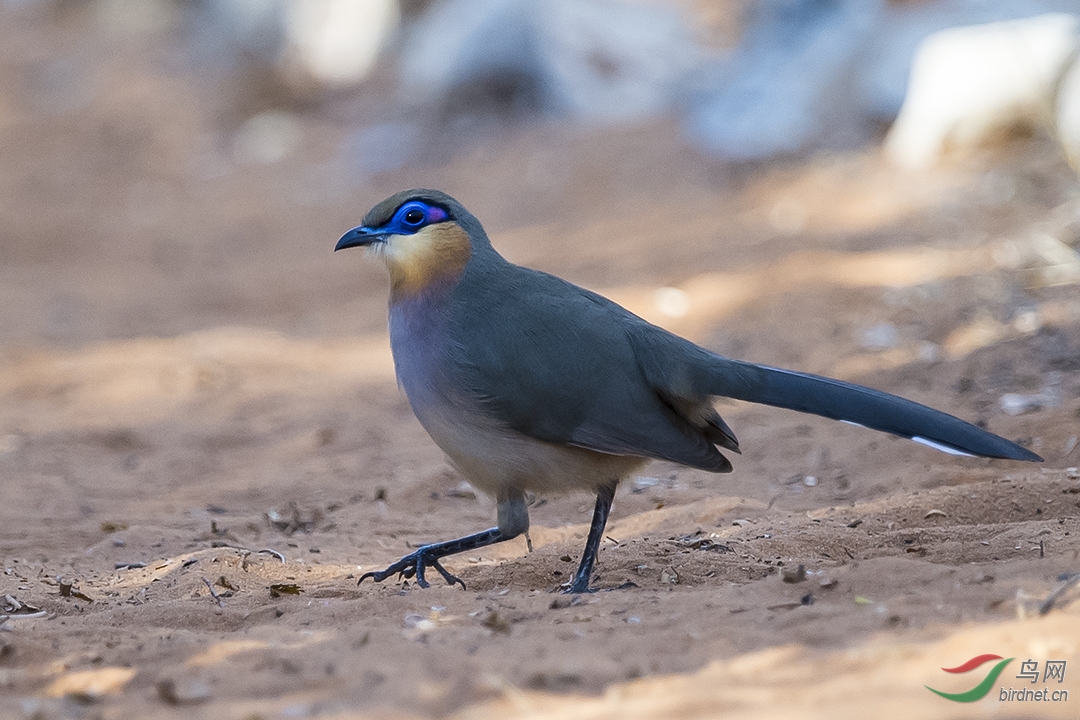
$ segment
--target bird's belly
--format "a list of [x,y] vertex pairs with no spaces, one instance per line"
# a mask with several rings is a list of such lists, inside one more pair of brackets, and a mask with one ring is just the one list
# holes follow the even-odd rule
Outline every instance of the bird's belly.
[[425,312],[421,300],[414,306],[402,303],[391,308],[391,341],[397,377],[419,421],[460,472],[478,489],[496,496],[509,488],[552,494],[579,490],[592,491],[605,484],[621,479],[647,461],[638,457],[612,455],[576,447],[539,441],[506,427],[485,414],[482,401],[463,393],[448,354],[449,343],[444,325],[431,319],[437,315]]
[[512,430],[497,426],[494,421],[472,412],[459,411],[451,413],[434,411],[416,412],[421,423],[463,476],[478,489],[496,497],[509,488],[546,494],[558,494],[576,491],[594,491],[602,485],[621,480],[648,461],[644,458],[606,454],[582,448],[539,441]]

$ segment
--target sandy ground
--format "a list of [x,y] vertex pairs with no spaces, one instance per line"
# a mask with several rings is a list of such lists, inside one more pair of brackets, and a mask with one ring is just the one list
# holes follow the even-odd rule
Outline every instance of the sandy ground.
[[[65,24],[9,23],[0,30],[0,560],[0,716],[46,718],[547,717],[1076,717],[1080,707],[1080,604],[1065,590],[1045,615],[1039,607],[1080,563],[1080,448],[1080,297],[1066,257],[1046,251],[1046,235],[1076,243],[1079,182],[1040,137],[917,178],[890,171],[873,152],[817,157],[751,169],[720,168],[686,149],[668,123],[595,134],[548,124],[499,129],[427,164],[359,181],[340,149],[350,125],[333,113],[304,110],[302,144],[278,164],[248,165],[233,156],[223,91],[199,90],[158,51],[118,36],[90,41]],[[496,245],[512,260],[560,274],[726,355],[855,380],[934,405],[1029,446],[1047,458],[1042,465],[955,458],[872,432],[773,409],[720,403],[745,450],[732,475],[716,476],[657,462],[619,490],[593,594],[572,598],[554,592],[576,565],[593,501],[586,497],[538,498],[532,509],[534,551],[517,541],[446,562],[469,588],[355,581],[421,544],[489,527],[495,506],[463,484],[419,426],[395,385],[385,332],[385,271],[359,254],[332,255],[333,242],[379,198],[413,184],[444,187],[485,219]],[[986,671],[951,676],[940,671],[987,652],[1014,659],[984,701],[957,705],[925,690],[965,691]],[[96,91],[75,108],[54,106],[43,87],[65,73],[86,72]],[[1064,682],[1015,678],[1028,660],[1069,662]],[[1070,691],[1068,701],[1001,702],[999,690],[1012,687]],[[1015,416],[1001,411],[1006,392],[1040,396],[1041,408]]]

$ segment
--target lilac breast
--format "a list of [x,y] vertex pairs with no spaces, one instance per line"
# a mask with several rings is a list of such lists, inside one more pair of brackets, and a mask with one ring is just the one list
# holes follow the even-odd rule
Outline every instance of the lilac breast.
[[424,425],[425,416],[431,411],[451,403],[452,388],[449,383],[448,350],[450,343],[448,332],[448,292],[425,292],[415,296],[400,299],[390,306],[389,325],[391,345],[399,385],[403,388],[415,413]]

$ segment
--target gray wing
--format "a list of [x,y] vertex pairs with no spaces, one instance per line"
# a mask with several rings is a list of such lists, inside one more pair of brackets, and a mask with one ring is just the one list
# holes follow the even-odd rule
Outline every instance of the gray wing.
[[668,393],[650,383],[639,362],[629,327],[644,322],[610,301],[553,276],[516,266],[505,267],[482,282],[463,283],[464,295],[455,299],[456,366],[462,374],[460,381],[485,404],[486,411],[514,430],[540,440],[577,446],[611,454],[663,459],[716,472],[729,472],[732,466],[715,445],[739,451],[734,436],[709,403]]

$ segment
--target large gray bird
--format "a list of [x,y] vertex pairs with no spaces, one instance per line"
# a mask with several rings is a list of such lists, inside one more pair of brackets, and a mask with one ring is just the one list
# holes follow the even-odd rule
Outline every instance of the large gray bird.
[[902,436],[951,454],[1036,461],[1042,458],[1027,449],[952,416],[890,394],[828,378],[727,359],[653,325],[603,297],[548,274],[512,264],[494,250],[479,221],[452,197],[434,190],[417,189],[400,192],[371,208],[360,226],[344,234],[334,249],[367,246],[385,261],[391,276],[389,331],[398,380],[421,424],[471,484],[497,499],[497,527],[457,539],[423,546],[381,571],[363,574],[379,582],[397,573],[426,588],[425,570],[433,566],[449,584],[464,583],[439,564],[442,557],[515,538],[529,529],[526,491],[549,493],[583,490],[597,493],[595,511],[580,565],[567,591],[586,593],[617,483],[653,458],[714,472],[731,472],[732,465],[719,449],[740,452],[737,438],[712,405],[712,397],[728,397],[811,413]]

